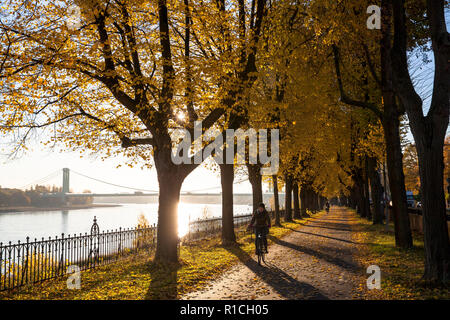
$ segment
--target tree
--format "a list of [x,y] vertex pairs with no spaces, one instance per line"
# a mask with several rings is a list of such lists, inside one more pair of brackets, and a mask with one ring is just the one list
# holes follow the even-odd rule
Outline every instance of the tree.
[[[395,95],[392,86],[392,72],[389,61],[390,25],[388,15],[385,9],[388,1],[382,1],[382,14],[381,37],[379,40],[380,63],[378,67],[374,62],[373,55],[377,48],[361,40],[365,38],[360,35],[359,38],[353,37],[364,31],[369,38],[368,31],[357,27],[354,29],[361,32],[350,33],[351,39],[347,39],[346,44],[353,48],[356,42],[365,54],[357,60],[358,64],[362,66],[366,73],[369,72],[377,86],[381,90],[382,106],[376,103],[370,102],[370,97],[364,89],[364,99],[356,99],[348,95],[344,88],[340,64],[341,57],[340,50],[342,50],[337,44],[333,45],[335,67],[341,99],[343,102],[356,107],[369,110],[380,119],[384,128],[389,179],[392,201],[392,209],[393,213],[396,239],[396,245],[404,248],[408,248],[412,246],[412,238],[407,210],[406,193],[404,182],[404,176],[402,168],[402,154],[399,129],[400,123],[399,118],[405,112],[396,104]],[[365,4],[356,4],[356,22],[358,26],[364,23],[358,17],[366,10],[362,10]],[[370,83],[368,78],[363,77],[362,84],[365,86]],[[345,42],[341,40],[335,42],[341,45]],[[382,75],[378,75],[377,70]]]
[[279,199],[278,180],[278,176],[276,175],[272,175],[273,188],[274,196],[274,203],[275,217],[275,221],[274,225],[277,226],[281,226],[280,216]]
[[252,188],[253,211],[254,212],[255,212],[259,205],[259,204],[263,202],[262,181],[261,168],[262,166],[258,164],[253,164],[247,163],[247,168],[250,184],[251,182]]
[[296,180],[293,185],[292,192],[293,190],[293,199],[294,209],[294,213],[293,217],[296,219],[300,219],[302,218],[300,210],[299,201],[299,190],[298,183]]
[[[377,34],[362,27],[366,25],[366,8],[370,3],[366,1],[352,1],[310,1],[293,4],[285,3],[277,8],[279,23],[292,32],[279,35],[275,29],[277,49],[272,51],[278,53],[272,57],[271,68],[278,71],[274,81],[281,90],[282,96],[281,103],[290,104],[293,100],[297,102],[297,107],[308,113],[315,114],[307,105],[324,107],[332,105],[336,108],[342,108],[342,103],[359,108],[368,110],[381,120],[383,125],[387,127],[385,139],[389,149],[388,161],[390,180],[392,186],[394,216],[396,217],[396,244],[403,247],[410,247],[412,243],[403,177],[399,128],[400,109],[383,96],[384,106],[381,99],[383,91],[387,94],[389,90],[382,91],[381,74],[386,71],[374,56],[378,56],[379,50],[376,44],[380,40]],[[363,210],[365,215],[369,215],[367,200],[367,188],[364,183],[365,179],[356,179],[358,183],[354,185],[353,195],[362,201],[358,207]],[[330,81],[329,74],[337,73],[337,83]],[[288,118],[293,120],[299,118],[289,114]],[[304,128],[318,124],[314,121]],[[365,197],[358,196],[359,188]],[[335,103],[340,95],[340,103]],[[355,44],[360,50],[355,50]],[[338,91],[338,98],[334,90]],[[309,140],[305,134],[303,138]],[[357,186],[361,182],[361,189]],[[361,95],[359,99],[353,98]],[[280,107],[281,111],[286,108]],[[332,55],[330,60],[330,50]]]
[[450,36],[447,31],[444,12],[445,0],[426,0],[426,13],[429,29],[429,35],[434,56],[434,77],[432,99],[427,115],[423,115],[423,101],[414,88],[408,68],[407,54],[408,50],[408,37],[407,24],[409,19],[406,15],[404,0],[395,0],[392,5],[394,29],[394,39],[391,53],[391,65],[395,91],[398,96],[408,115],[411,130],[415,140],[419,163],[425,248],[425,267],[424,280],[440,283],[450,283],[450,247],[446,217],[446,209],[443,182],[443,150],[445,137],[449,121],[450,95]]
[[369,174],[371,193],[374,210],[373,211],[373,224],[382,224],[384,215],[383,208],[381,205],[382,195],[382,187],[381,183],[380,174],[377,168],[377,159],[373,157],[368,157],[368,163],[369,169],[368,167]]
[[221,178],[222,196],[222,243],[226,245],[232,243],[236,242],[236,237],[234,232],[233,207],[234,202],[233,197],[234,166],[229,164],[221,164],[220,167]]
[[292,177],[289,173],[285,173],[284,182],[285,180],[285,212],[284,219],[287,223],[292,221]]
[[388,88],[390,83],[389,76],[389,71],[385,69],[383,62],[385,54],[382,49],[382,64],[381,68],[382,76],[381,84],[383,96],[383,112],[377,106],[366,102],[353,100],[347,96],[343,88],[342,80],[339,63],[339,51],[335,46],[335,63],[341,97],[342,101],[350,105],[370,110],[376,114],[382,120],[387,151],[387,163],[389,176],[389,180],[393,206],[392,205],[396,238],[396,244],[401,247],[408,248],[412,246],[412,239],[407,210],[406,193],[404,183],[404,176],[402,168],[402,157],[399,128],[400,124],[399,118],[401,114],[398,110],[395,102],[395,98],[392,94],[392,88]]
[[[256,55],[261,31],[263,27],[263,19],[266,13],[266,0],[253,0],[249,17],[247,17],[246,10],[246,2],[243,0],[237,0],[237,6],[236,25],[238,26],[237,30],[233,30],[232,25],[228,24],[220,30],[229,38],[235,31],[237,34],[237,40],[234,51],[237,52],[237,59],[235,64],[228,65],[228,75],[234,75],[234,77],[225,82],[224,92],[226,93],[226,98],[224,102],[227,107],[227,113],[224,127],[235,130],[248,124],[246,102],[248,102],[248,98],[246,94],[251,88],[257,77]],[[222,241],[226,244],[231,243],[235,241],[233,217],[233,183],[234,175],[230,174],[234,171],[234,163],[224,163],[220,165],[222,186],[222,223],[224,227],[222,230]],[[229,14],[224,0],[217,1],[219,10],[222,14],[226,22]],[[222,47],[226,54],[233,53],[231,44],[227,44],[229,45]]]
[[176,128],[184,129],[193,136],[194,122],[202,120],[203,131],[212,127],[229,108],[233,108],[237,97],[247,86],[250,73],[254,72],[256,49],[265,9],[265,0],[255,0],[247,43],[234,36],[232,19],[239,19],[226,12],[224,1],[209,3],[186,1],[182,3],[169,0],[147,1],[81,1],[76,3],[81,7],[80,25],[73,28],[66,27],[66,3],[17,1],[11,1],[9,15],[16,18],[1,19],[2,56],[1,75],[3,94],[1,131],[8,133],[14,130],[19,137],[14,151],[24,146],[33,129],[53,127],[55,139],[69,148],[80,148],[101,151],[107,156],[123,153],[130,158],[130,165],[142,162],[149,166],[152,158],[157,171],[159,186],[158,226],[156,260],[177,262],[177,207],[181,186],[186,176],[199,165],[191,160],[203,152],[204,146],[186,163],[173,163],[171,135]]

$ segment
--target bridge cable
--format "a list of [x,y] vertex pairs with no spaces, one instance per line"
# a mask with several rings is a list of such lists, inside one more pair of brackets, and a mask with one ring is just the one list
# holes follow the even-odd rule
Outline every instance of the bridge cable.
[[114,186],[127,189],[138,191],[142,191],[154,193],[158,193],[159,191],[144,189],[135,188],[112,183],[102,180],[85,175],[77,172],[73,170],[70,170],[71,172],[86,178],[97,181],[98,182]]
[[[183,192],[187,192],[189,193],[201,191],[217,189],[221,188],[221,186],[216,186],[214,187],[210,187],[198,189],[185,191]],[[234,182],[233,184],[239,184],[243,182],[248,180],[248,176],[247,178],[244,178],[239,181]]]
[[[138,188],[130,187],[113,183],[92,177],[86,175],[78,172],[71,169],[71,172],[83,177],[89,179],[105,184],[122,188],[138,191],[142,191],[154,193],[158,193],[160,191],[158,190],[153,190]],[[185,192],[195,192],[207,190],[217,189],[222,188],[219,186],[214,186],[216,187],[211,187],[192,190],[184,191]],[[234,184],[239,184],[243,182],[248,180],[248,177],[247,177],[233,183]],[[46,177],[45,177],[41,179],[37,180],[38,181],[45,179],[56,173],[57,174],[61,173],[59,169],[58,171],[54,172]]]
[[56,177],[61,173],[59,169],[55,171],[46,176],[39,179],[34,180],[34,181],[23,186],[18,189],[23,189],[28,186],[32,186],[36,184],[43,183],[52,179]]

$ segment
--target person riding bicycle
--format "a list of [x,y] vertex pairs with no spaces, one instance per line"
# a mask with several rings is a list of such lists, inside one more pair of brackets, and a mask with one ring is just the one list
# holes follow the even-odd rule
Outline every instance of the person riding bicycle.
[[325,205],[326,209],[326,212],[329,212],[330,207],[330,203],[327,201]]
[[257,249],[257,240],[259,235],[261,234],[263,242],[265,249],[265,253],[268,253],[267,246],[267,235],[271,226],[271,220],[269,214],[265,208],[265,204],[260,202],[257,209],[254,213],[248,228],[249,229],[253,227],[255,228],[255,253],[258,254]]

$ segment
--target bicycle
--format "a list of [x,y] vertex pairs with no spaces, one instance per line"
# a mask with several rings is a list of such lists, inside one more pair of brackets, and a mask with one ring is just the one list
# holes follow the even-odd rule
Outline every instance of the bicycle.
[[258,258],[258,264],[261,265],[261,261],[265,263],[265,249],[263,237],[261,232],[260,232],[257,237],[256,242],[257,245],[256,250]]

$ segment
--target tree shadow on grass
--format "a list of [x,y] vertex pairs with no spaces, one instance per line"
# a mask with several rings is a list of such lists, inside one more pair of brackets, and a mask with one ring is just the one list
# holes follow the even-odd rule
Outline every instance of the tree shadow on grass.
[[227,250],[233,254],[248,268],[259,277],[268,285],[274,289],[280,295],[287,299],[300,299],[323,300],[328,300],[329,298],[322,293],[319,289],[307,283],[298,281],[276,266],[272,264],[260,265],[246,252],[237,245],[224,247]]
[[148,266],[151,277],[151,282],[145,297],[146,300],[168,300],[177,299],[178,292],[177,285],[177,277],[178,269],[182,266],[178,263],[163,264],[156,262],[150,262]]

